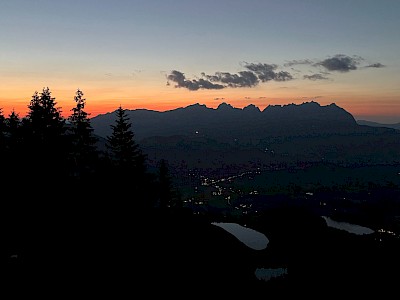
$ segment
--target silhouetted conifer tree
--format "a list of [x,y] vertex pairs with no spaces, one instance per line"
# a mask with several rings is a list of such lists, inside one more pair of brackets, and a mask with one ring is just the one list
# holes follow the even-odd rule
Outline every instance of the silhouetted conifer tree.
[[98,139],[94,136],[93,132],[94,130],[91,125],[88,113],[84,110],[86,102],[86,100],[83,96],[83,92],[78,88],[74,97],[74,101],[76,102],[76,107],[72,108],[72,113],[68,120],[69,120],[71,124],[70,130],[72,134],[72,141],[71,158],[73,162],[74,170],[74,175],[79,177],[93,170],[94,164],[96,162],[97,154],[96,143]]
[[129,120],[124,109],[120,106],[116,111],[117,117],[114,125],[111,125],[112,131],[112,135],[107,137],[107,147],[111,153],[111,158],[117,167],[122,170],[139,174],[143,174],[145,171],[145,158],[139,146],[134,139],[134,134],[131,128],[132,125]]
[[8,116],[6,120],[6,130],[8,134],[7,143],[9,147],[10,151],[19,151],[22,136],[20,131],[21,129],[21,119],[19,118],[19,114],[16,113],[14,109]]
[[6,147],[6,151],[5,156],[7,160],[8,169],[10,180],[15,180],[15,178],[11,179],[11,177],[15,176],[20,171],[23,166],[21,163],[22,144],[21,125],[21,121],[18,114],[13,110],[8,116],[5,120],[6,140],[5,138]]
[[30,124],[31,130],[36,142],[40,142],[47,143],[53,142],[65,133],[65,121],[61,115],[61,109],[56,106],[55,98],[51,96],[50,88],[44,88],[40,95],[36,91],[34,94],[28,106],[29,111],[27,118]]
[[[4,121],[5,129],[5,134],[4,138],[5,146],[3,154],[0,156],[4,159],[4,163],[1,165],[4,176],[2,176],[2,184],[5,186],[15,186],[16,181],[17,183],[25,185],[24,176],[26,170],[26,166],[23,158],[21,154],[23,149],[21,132],[20,133],[21,126],[21,122],[19,117],[17,113],[13,110]],[[13,202],[18,201],[17,199],[21,193],[16,193],[19,195],[16,195],[14,190],[8,194],[13,196],[8,197],[4,195],[9,200],[10,204]],[[8,191],[4,191],[4,193],[8,193]]]
[[3,183],[6,184],[5,181],[10,182],[16,178],[12,178],[12,174],[14,174],[20,170],[20,162],[17,158],[20,150],[18,143],[19,135],[18,137],[19,120],[18,115],[16,115],[14,111],[10,114],[8,118],[5,118],[1,110],[0,111],[0,149],[2,164],[2,171],[8,176],[3,176]]
[[117,118],[116,116],[115,124],[111,125],[112,130],[112,134],[107,137],[107,143],[106,145],[110,153],[110,157],[112,166],[110,173],[112,177],[111,180],[114,184],[119,186],[114,193],[118,193],[118,197],[123,198],[134,198],[139,199],[139,202],[135,202],[135,206],[147,205],[147,199],[142,198],[148,196],[146,192],[148,189],[149,179],[146,171],[145,156],[134,138],[134,134],[131,128],[132,125],[128,118],[124,109],[120,106],[116,111]]
[[67,174],[67,155],[69,151],[69,145],[65,131],[65,120],[61,115],[61,109],[56,106],[55,98],[51,94],[49,88],[43,88],[42,93],[35,92],[28,106],[29,110],[27,116],[23,121],[24,144],[27,166],[31,175],[32,179],[44,181],[44,178],[53,182],[62,179],[59,177]]

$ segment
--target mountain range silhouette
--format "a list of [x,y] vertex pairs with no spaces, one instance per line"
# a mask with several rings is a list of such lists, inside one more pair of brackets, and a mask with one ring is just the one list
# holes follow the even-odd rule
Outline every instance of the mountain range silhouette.
[[[160,159],[167,159],[172,168],[184,164],[185,168],[216,169],[228,166],[229,170],[258,167],[262,168],[274,164],[288,165],[306,162],[328,162],[345,165],[386,164],[398,163],[400,155],[400,131],[393,128],[360,125],[350,113],[333,103],[324,106],[312,101],[300,104],[270,105],[263,110],[252,104],[241,109],[224,102],[215,109],[198,103],[164,112],[144,109],[126,110],[136,139],[146,154],[150,165],[156,165]],[[105,139],[111,132],[111,125],[115,120],[116,113],[112,112],[91,118],[95,134],[100,137],[99,147],[104,147]]]
[[[351,114],[333,103],[324,107],[313,101],[300,104],[276,105],[269,105],[262,111],[256,106],[251,104],[241,109],[224,102],[214,109],[198,103],[188,106],[162,112],[144,109],[127,110],[127,115],[131,120],[135,134],[138,140],[154,136],[193,135],[198,134],[205,137],[214,138],[221,142],[246,142],[250,139],[257,139],[271,135],[303,135],[353,131],[358,125]],[[115,114],[111,112],[93,117],[91,121],[97,135],[104,137],[108,136],[111,132],[110,124],[115,121]]]

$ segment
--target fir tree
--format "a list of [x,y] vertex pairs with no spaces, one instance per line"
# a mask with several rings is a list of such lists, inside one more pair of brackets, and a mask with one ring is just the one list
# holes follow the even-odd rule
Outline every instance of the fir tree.
[[[106,145],[109,151],[109,156],[111,160],[111,168],[108,174],[110,179],[108,183],[113,186],[112,193],[112,198],[119,200],[118,212],[123,219],[131,219],[131,214],[124,217],[121,216],[125,214],[139,213],[138,207],[143,208],[150,205],[153,200],[149,200],[149,180],[145,165],[145,157],[134,138],[134,134],[131,128],[131,124],[124,109],[120,106],[116,111],[116,118],[115,123],[111,126],[112,130],[112,134],[108,136]],[[135,201],[124,201],[128,199]]]
[[96,160],[97,154],[96,143],[98,139],[94,136],[93,132],[94,130],[91,125],[88,113],[84,109],[86,104],[86,100],[82,91],[78,89],[74,97],[74,100],[77,106],[71,109],[72,113],[69,119],[71,124],[72,140],[71,156],[75,166],[74,170],[76,175],[81,176],[92,168]]
[[145,158],[139,146],[134,139],[134,134],[131,128],[132,125],[129,120],[124,109],[120,105],[116,112],[117,117],[114,125],[111,125],[112,131],[112,135],[107,137],[107,147],[111,153],[111,158],[116,166],[122,169],[132,171],[138,174],[145,172]]
[[60,180],[62,176],[68,174],[67,169],[67,162],[69,146],[66,134],[65,121],[61,114],[61,109],[56,106],[55,98],[51,94],[50,88],[43,88],[42,93],[35,92],[28,106],[29,110],[27,116],[22,123],[22,127],[24,138],[25,157],[28,171],[32,173],[30,176],[37,180],[44,180],[44,178],[53,181]]
[[29,110],[27,118],[34,138],[36,142],[41,142],[46,143],[53,142],[65,133],[65,121],[61,115],[61,109],[56,106],[55,98],[51,96],[51,93],[48,87],[44,88],[40,94],[36,91],[33,96],[28,107]]
[[7,142],[10,151],[13,152],[20,150],[21,144],[21,138],[22,138],[20,130],[21,130],[21,119],[19,118],[19,114],[15,112],[14,108],[6,120],[6,130],[8,135]]
[[[21,121],[18,114],[13,110],[12,111],[5,120],[6,134],[6,141],[5,139],[6,146],[6,150],[4,154],[6,161],[4,165],[4,169],[7,170],[7,174],[6,179],[9,183],[14,184],[17,179],[19,183],[23,182],[23,178],[26,165],[24,161],[23,150],[23,145],[21,129]],[[23,172],[20,171],[23,170]]]

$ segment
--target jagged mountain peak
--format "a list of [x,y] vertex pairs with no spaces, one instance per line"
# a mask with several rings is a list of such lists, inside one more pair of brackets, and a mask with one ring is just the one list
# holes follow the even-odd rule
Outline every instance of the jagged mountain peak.
[[308,107],[323,107],[318,102],[312,101],[308,101],[310,102],[304,102],[300,104],[290,103],[291,104],[278,105],[280,104],[274,105],[269,105],[263,110],[281,109],[292,109]]
[[250,112],[261,112],[259,108],[255,105],[254,104],[250,104],[246,106],[243,109],[243,111]]
[[234,109],[234,107],[232,105],[225,102],[222,102],[217,108],[217,110],[230,109]]
[[192,104],[185,107],[187,109],[191,109],[204,108],[208,108],[205,104],[195,103],[196,104]]
[[229,116],[228,115],[234,116],[233,115],[237,116],[241,114],[242,110],[243,109],[237,108],[235,107],[230,104],[224,102],[220,104],[219,105],[215,111],[219,113],[220,114]]

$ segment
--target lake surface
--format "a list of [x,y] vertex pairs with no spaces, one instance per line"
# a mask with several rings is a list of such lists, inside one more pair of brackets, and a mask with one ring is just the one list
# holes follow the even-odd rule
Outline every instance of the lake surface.
[[341,222],[333,220],[331,218],[324,216],[321,217],[326,221],[327,225],[327,226],[338,229],[347,231],[347,232],[359,235],[367,234],[371,234],[375,231],[371,229],[370,228],[358,225],[345,222]]
[[262,250],[266,248],[269,242],[268,238],[263,234],[253,229],[240,225],[236,223],[218,222],[213,222],[212,224],[220,227],[224,229],[233,235],[242,242],[249,247],[256,250]]
[[[266,248],[269,242],[269,240],[264,234],[257,231],[248,227],[240,225],[236,223],[222,222],[212,222],[213,225],[218,226],[224,229],[228,232],[236,237],[240,241],[249,247],[256,250],[261,250]],[[326,222],[327,226],[338,229],[347,231],[347,232],[359,235],[370,234],[375,231],[370,228],[346,222],[342,222],[336,221],[330,218],[331,217],[322,216]]]

